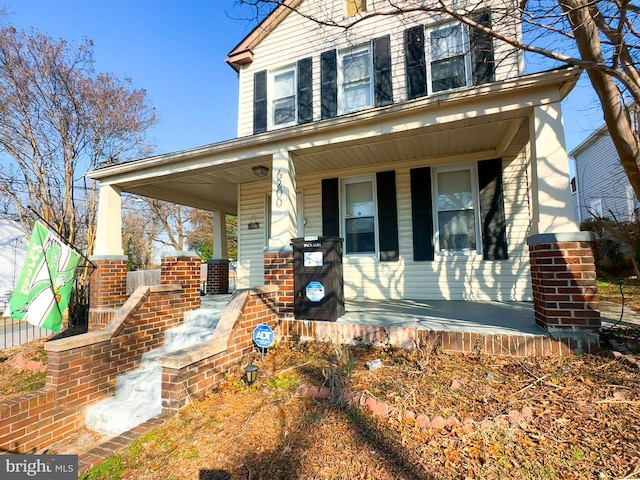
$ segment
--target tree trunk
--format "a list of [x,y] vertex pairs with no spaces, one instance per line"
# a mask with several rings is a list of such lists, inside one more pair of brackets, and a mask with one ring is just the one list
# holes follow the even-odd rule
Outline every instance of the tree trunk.
[[[630,119],[624,106],[617,86],[612,77],[596,67],[586,69],[592,85],[599,98],[603,111],[604,119],[622,165],[629,179],[637,198],[640,198],[640,152]],[[604,65],[605,63],[596,24],[590,13],[588,0],[560,0],[560,5],[567,15],[575,37],[576,44],[583,59],[592,62],[596,65]]]

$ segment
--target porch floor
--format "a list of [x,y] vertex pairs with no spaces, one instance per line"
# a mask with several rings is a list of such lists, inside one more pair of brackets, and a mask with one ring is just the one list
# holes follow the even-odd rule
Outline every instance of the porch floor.
[[[536,324],[532,303],[524,302],[486,302],[431,300],[384,300],[352,299],[345,301],[345,314],[334,323],[340,325],[361,325],[385,327],[401,327],[444,332],[464,332],[482,334],[532,336],[548,336],[547,332]],[[620,305],[609,302],[600,302],[603,329],[609,327],[619,321],[622,310]],[[228,295],[206,295],[201,297],[201,308],[224,307],[232,296]],[[640,314],[626,308],[620,326],[640,325]]]

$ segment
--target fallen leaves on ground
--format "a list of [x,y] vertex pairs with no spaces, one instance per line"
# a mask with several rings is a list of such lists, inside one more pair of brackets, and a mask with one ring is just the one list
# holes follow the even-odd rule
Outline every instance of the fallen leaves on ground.
[[[360,346],[344,347],[319,343],[275,346],[264,359],[257,384],[247,387],[240,379],[240,368],[212,393],[181,410],[162,427],[140,438],[117,456],[92,470],[87,478],[132,479],[404,479],[527,478],[604,479],[640,477],[640,375],[638,370],[609,358],[585,355],[557,358],[519,358],[445,354],[428,347],[408,351],[389,348]],[[391,407],[388,418],[375,417],[365,409],[336,400],[319,400],[296,394],[298,385],[333,386],[332,398],[341,398],[344,389],[386,402]],[[456,417],[461,423],[442,429],[421,428],[403,419],[402,412],[408,411],[429,416]],[[383,368],[367,370],[365,364],[373,359],[381,359]],[[508,414],[529,408],[534,415],[526,419]],[[473,429],[461,421],[473,420]]]

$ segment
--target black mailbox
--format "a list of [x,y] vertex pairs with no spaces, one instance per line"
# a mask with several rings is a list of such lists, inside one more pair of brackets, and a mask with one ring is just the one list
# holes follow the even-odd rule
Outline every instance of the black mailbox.
[[294,290],[295,294],[294,305],[295,318],[303,320],[317,320],[336,321],[345,311],[344,304],[342,262],[342,247],[343,239],[335,237],[305,237],[292,240],[294,259]]

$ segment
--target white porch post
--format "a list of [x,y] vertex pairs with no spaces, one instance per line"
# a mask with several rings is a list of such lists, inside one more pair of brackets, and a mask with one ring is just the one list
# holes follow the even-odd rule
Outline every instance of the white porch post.
[[217,210],[213,212],[213,259],[228,259],[228,254],[226,236],[226,220],[224,212]]
[[278,288],[277,301],[278,317],[283,318],[293,318],[294,306],[294,287],[293,250],[291,244],[291,239],[297,237],[297,214],[295,169],[293,160],[288,151],[279,151],[272,156],[271,219],[271,232],[267,248],[264,253],[264,277],[267,284],[274,285]]
[[120,189],[114,186],[100,184],[96,238],[93,256],[120,256],[124,255],[122,244],[122,217]]
[[291,239],[297,237],[297,214],[296,191],[296,182],[294,164],[289,152],[285,151],[281,151],[273,154],[272,165],[271,224],[271,235],[269,241],[269,250],[278,249],[289,249]]
[[569,232],[578,232],[579,228],[575,220],[569,183],[568,157],[566,151],[560,101],[545,105],[534,107],[530,123],[531,129],[531,177],[532,223],[531,234],[539,234]]

